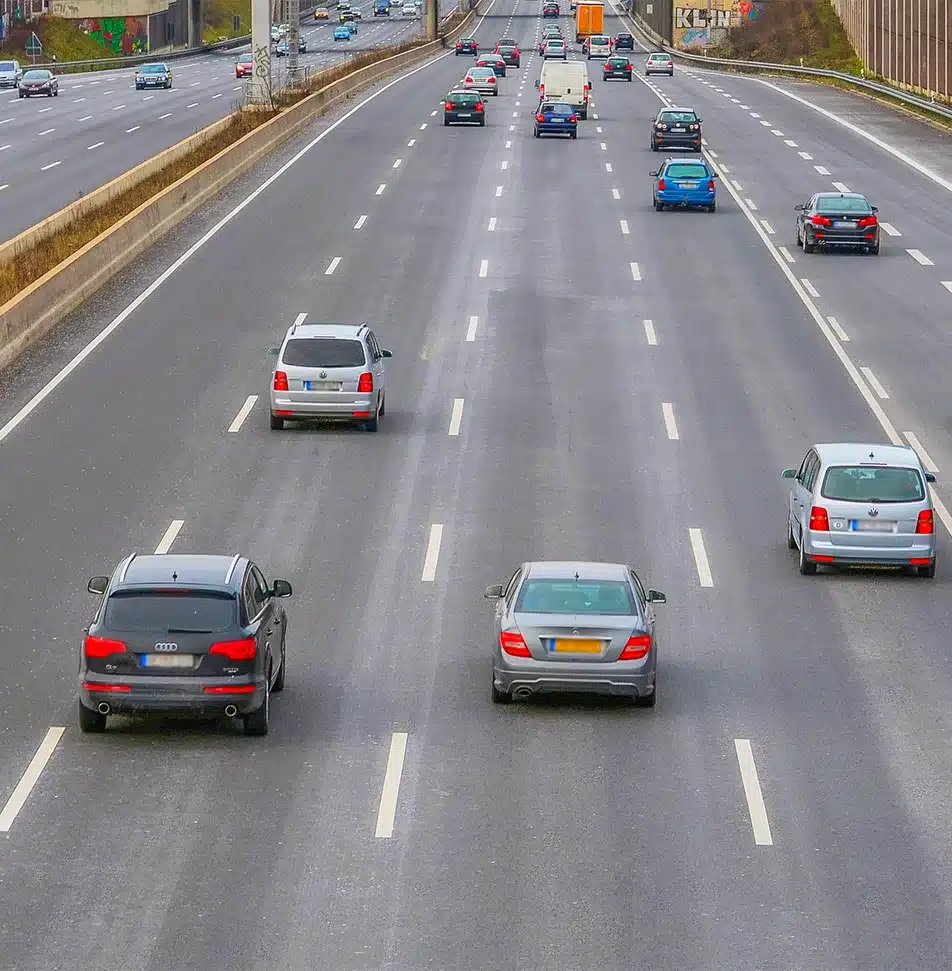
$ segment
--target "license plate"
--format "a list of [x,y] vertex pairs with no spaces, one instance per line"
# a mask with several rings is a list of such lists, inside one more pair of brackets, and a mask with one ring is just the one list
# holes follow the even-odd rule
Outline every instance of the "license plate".
[[696,188],[698,184],[697,182],[681,182],[680,185],[681,188]]
[[684,133],[687,129],[675,127],[670,130],[674,133]]
[[602,649],[602,641],[593,639],[591,640],[585,639],[550,639],[548,642],[548,652],[555,653],[596,654],[600,654]]
[[314,382],[310,381],[305,381],[305,390],[314,391],[341,391],[341,382],[318,381]]
[[143,667],[168,668],[192,668],[192,655],[164,654],[144,654],[140,656],[140,662]]
[[457,117],[460,118],[467,118],[471,117],[471,113],[465,113],[459,112],[461,113],[457,113]]
[[833,223],[835,228],[851,228],[849,229],[857,228],[857,223],[853,221],[837,221]]
[[869,520],[852,520],[851,523],[852,530],[857,531],[882,532],[894,532],[895,522],[891,521]]

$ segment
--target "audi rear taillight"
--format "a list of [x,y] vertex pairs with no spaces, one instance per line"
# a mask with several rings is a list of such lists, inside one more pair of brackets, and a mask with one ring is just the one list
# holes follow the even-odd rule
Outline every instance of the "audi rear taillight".
[[545,116],[541,113],[537,115],[536,120],[540,122],[542,122],[545,120]]
[[830,528],[828,513],[825,507],[813,506],[810,513],[809,529],[815,531],[829,532]]
[[289,391],[287,374],[285,372],[275,371],[273,379],[273,390],[278,391]]
[[87,634],[85,639],[84,648],[84,653],[87,658],[98,658],[107,657],[114,654],[127,652],[126,645],[121,641],[113,639],[99,637]]
[[504,631],[500,635],[500,645],[503,652],[511,656],[529,658],[531,655],[524,639],[522,635],[517,632]]
[[634,635],[629,638],[624,648],[619,656],[619,661],[628,660],[639,660],[644,658],[649,652],[651,645],[651,640],[650,635],[643,634],[641,635]]
[[374,389],[373,380],[373,376],[371,372],[365,372],[360,375],[358,383],[357,390],[358,393],[371,393]]
[[209,650],[209,654],[219,655],[233,661],[245,661],[254,659],[256,655],[256,641],[254,636],[242,639],[214,643]]
[[666,183],[664,178],[659,179],[658,187],[659,191],[665,191]]
[[819,214],[814,214],[811,218],[811,223],[816,226],[832,226],[832,221],[828,218]]
[[933,512],[930,510],[921,510],[918,515],[916,530],[916,534],[932,534],[934,531],[934,525]]
[[858,223],[858,227],[864,228],[876,226],[878,223],[878,219],[876,215],[871,215],[860,219]]

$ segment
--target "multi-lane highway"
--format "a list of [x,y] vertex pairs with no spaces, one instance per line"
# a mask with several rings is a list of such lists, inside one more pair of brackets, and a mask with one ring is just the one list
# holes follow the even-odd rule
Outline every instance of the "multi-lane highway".
[[[175,83],[171,90],[135,90],[133,69],[61,76],[59,97],[19,99],[15,91],[0,92],[0,240],[9,239],[66,205],[228,113],[245,101],[245,81],[235,77],[235,60],[247,47],[170,61]],[[332,41],[333,29],[338,23],[335,10],[328,21],[313,22],[310,11],[302,20],[302,32],[310,51],[299,58],[302,69],[316,72],[351,54],[379,45],[410,40],[424,29],[422,18],[373,17],[370,2],[355,5],[364,13],[357,36],[348,42]],[[284,84],[287,59],[271,57],[277,86]]]
[[[872,572],[802,578],[784,541],[785,485],[778,476],[816,440],[909,440],[938,472],[942,511],[952,498],[952,428],[944,374],[952,362],[952,239],[946,230],[952,171],[939,171],[941,134],[849,95],[704,73],[602,84],[577,141],[532,139],[537,55],[502,81],[484,129],[442,128],[440,101],[463,67],[451,54],[387,84],[287,146],[155,247],[0,380],[0,539],[2,543],[0,692],[0,902],[4,967],[24,971],[127,969],[658,971],[935,971],[952,966],[952,806],[949,518],[943,513],[935,581]],[[104,736],[82,736],[75,724],[76,652],[94,604],[84,587],[131,550],[151,551],[171,536],[173,551],[246,552],[291,582],[288,690],[273,702],[271,735],[250,740],[230,728],[119,722]],[[501,708],[489,702],[492,610],[481,594],[526,558],[627,559],[669,599],[662,612],[659,707],[562,700]],[[391,351],[386,416],[377,435],[330,428],[267,429],[268,350],[302,311],[315,320],[368,320]],[[700,109],[708,152],[723,174],[717,214],[652,211],[648,125],[663,99]],[[793,204],[836,183],[869,193],[889,227],[881,256],[806,256],[794,247]],[[528,45],[539,32],[538,2],[497,0],[476,34],[486,44],[506,34]]]

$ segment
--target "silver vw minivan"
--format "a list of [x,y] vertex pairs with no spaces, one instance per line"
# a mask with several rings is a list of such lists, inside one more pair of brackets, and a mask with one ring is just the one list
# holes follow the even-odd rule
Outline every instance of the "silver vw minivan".
[[933,578],[936,565],[936,537],[933,505],[928,484],[935,481],[934,475],[925,471],[915,451],[908,445],[848,443],[830,443],[811,446],[798,469],[785,469],[781,476],[794,481],[789,494],[787,535],[788,548],[799,551],[799,570],[802,575],[816,574],[819,565],[842,566],[889,566],[915,569],[920,577]]

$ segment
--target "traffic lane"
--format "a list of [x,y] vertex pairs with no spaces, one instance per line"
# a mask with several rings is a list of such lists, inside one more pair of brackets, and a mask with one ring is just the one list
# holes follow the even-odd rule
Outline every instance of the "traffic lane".
[[[459,302],[469,283],[467,240],[478,235],[474,225],[442,220],[446,195],[460,176],[489,190],[494,175],[466,143],[441,144],[430,158],[431,178],[420,178],[420,191],[404,193],[404,221],[416,213],[419,223],[366,241],[395,270],[369,278],[355,260],[320,293],[324,316],[350,317],[358,287],[403,324],[394,335],[394,369],[407,368],[401,386],[413,388],[412,405],[401,412],[400,397],[393,401],[379,435],[309,431],[279,435],[253,424],[223,468],[206,442],[186,488],[199,497],[196,529],[184,528],[175,548],[208,549],[255,544],[264,563],[283,559],[299,592],[289,629],[301,645],[291,656],[298,669],[300,707],[290,708],[288,735],[304,749],[299,756],[257,768],[254,794],[247,794],[247,739],[234,760],[216,744],[214,763],[196,785],[195,772],[169,779],[160,762],[139,773],[132,787],[119,758],[106,769],[84,739],[70,752],[83,779],[96,764],[97,784],[87,797],[101,805],[102,791],[113,791],[143,834],[159,831],[170,822],[154,795],[161,791],[192,820],[224,801],[235,808],[236,827],[216,812],[181,841],[174,832],[167,855],[150,839],[142,847],[149,864],[120,879],[137,899],[153,901],[117,942],[115,954],[137,955],[137,966],[167,966],[183,947],[182,924],[194,922],[194,906],[227,908],[227,932],[189,936],[189,961],[200,951],[232,956],[240,967],[267,967],[276,946],[297,938],[280,930],[263,952],[258,919],[262,899],[286,902],[288,886],[309,888],[281,918],[322,937],[327,923],[313,920],[317,909],[328,907],[335,922],[361,921],[372,934],[377,918],[357,900],[337,913],[339,882],[364,854],[374,853],[371,829],[353,834],[355,815],[372,827],[374,785],[379,785],[383,750],[367,744],[368,733],[383,740],[392,721],[405,724],[422,675],[420,645],[426,642],[428,620],[416,599],[404,597],[410,565],[422,565],[425,530],[452,455],[440,462],[430,438],[446,439],[443,420],[453,381],[412,351],[441,337],[461,338],[456,322],[439,313],[444,301]],[[77,968],[101,964],[103,943],[95,933],[77,935],[70,918],[73,904],[40,943],[24,925],[11,928],[13,938],[23,941],[20,965],[42,968],[68,933]],[[274,835],[258,865],[229,876],[221,866],[232,854],[220,852],[251,836],[251,808],[265,816],[263,830]],[[36,830],[52,826],[82,861],[88,841],[49,804],[32,820]],[[79,908],[111,922],[128,903],[70,888],[81,896]],[[300,944],[287,966],[311,966],[313,952]],[[279,706],[294,698],[294,680],[275,706],[276,738],[282,737]],[[195,891],[180,908],[173,889],[187,882]],[[390,866],[377,856],[371,883],[382,882]],[[247,911],[249,934],[237,936],[231,923]],[[234,292],[232,312],[249,312],[244,293]],[[411,261],[402,264],[407,230],[416,243]],[[301,277],[299,299],[314,298],[310,280]],[[354,565],[330,577],[326,564],[331,560]],[[321,805],[328,807],[317,837],[312,820]],[[237,878],[241,903],[221,891]],[[147,894],[141,874],[161,867]],[[223,494],[219,484],[238,475],[243,483]],[[327,758],[306,748],[310,737],[318,738]],[[363,763],[360,746],[373,751],[375,766]],[[131,748],[141,736],[135,730],[121,740]],[[331,745],[328,733],[347,737],[346,745]],[[154,732],[142,735],[150,750],[155,746]],[[179,784],[190,787],[180,800],[174,795]],[[304,435],[322,440],[317,453]],[[378,643],[389,647],[382,665]],[[352,941],[342,946],[352,961]],[[30,880],[32,893],[43,874]],[[64,913],[52,899],[51,911]]]
[[[934,772],[930,750],[948,729],[933,724],[934,708],[910,724],[901,698],[926,672],[932,689],[944,699],[952,686],[952,674],[942,644],[948,612],[933,583],[868,574],[800,579],[783,541],[784,490],[778,469],[796,464],[810,443],[817,440],[882,440],[883,433],[764,251],[751,244],[750,227],[729,200],[715,216],[653,212],[652,262],[663,268],[658,312],[662,348],[668,320],[684,361],[682,438],[708,457],[694,473],[695,481],[721,483],[715,495],[706,493],[715,588],[723,591],[700,622],[724,659],[733,656],[739,632],[751,632],[748,651],[732,666],[727,703],[736,704],[739,731],[764,737],[769,809],[785,853],[778,867],[771,856],[770,880],[756,895],[776,914],[795,888],[809,882],[811,903],[784,909],[813,916],[789,928],[807,946],[825,948],[824,963],[844,965],[858,953],[872,966],[884,968],[915,948],[916,930],[904,930],[901,941],[882,929],[885,911],[909,907],[924,915],[923,969],[950,952],[946,927],[948,861],[934,859],[925,823],[931,812],[947,817],[947,773],[925,793],[909,786],[909,779]],[[886,630],[915,630],[923,668],[908,675],[871,664],[871,653],[882,660],[885,652],[870,649]],[[772,928],[759,941],[758,965],[782,966],[786,943]],[[885,845],[891,871],[911,874],[908,882],[872,895],[856,888],[877,885]],[[631,157],[650,154],[620,128],[620,149]],[[724,281],[753,278],[756,287],[724,287]],[[683,286],[683,266],[692,267],[691,286]],[[914,750],[921,760],[911,767],[905,762]]]

